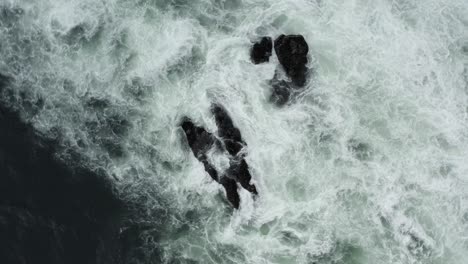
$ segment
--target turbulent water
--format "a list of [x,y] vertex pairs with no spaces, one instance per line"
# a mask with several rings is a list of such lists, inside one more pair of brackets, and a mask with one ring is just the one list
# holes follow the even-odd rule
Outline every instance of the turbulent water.
[[[132,262],[157,263],[467,263],[468,255],[468,2],[464,0],[329,0],[100,0],[0,0],[0,73],[13,79],[11,87],[1,95],[2,102],[16,109],[46,137],[60,139],[65,160],[69,148],[86,156],[95,169],[105,169],[117,186],[122,199],[145,207],[132,221],[142,227],[140,253]],[[254,200],[247,191],[241,191],[240,210],[233,210],[226,200],[223,188],[209,177],[188,147],[179,124],[185,115],[214,133],[216,126],[209,107],[214,102],[224,105],[248,145],[246,159],[259,194]],[[277,36],[281,34],[302,34],[310,46],[308,67],[312,70],[306,88],[285,106],[277,107],[270,102],[271,87],[269,82],[279,64],[275,54],[266,64],[253,65],[249,57],[249,49],[258,36]],[[220,167],[226,166],[225,158],[219,157],[214,162]]]

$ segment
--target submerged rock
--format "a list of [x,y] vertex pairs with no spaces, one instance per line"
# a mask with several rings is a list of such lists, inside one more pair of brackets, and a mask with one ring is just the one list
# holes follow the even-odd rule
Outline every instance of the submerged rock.
[[181,125],[183,129],[187,139],[187,141],[194,155],[199,161],[203,163],[205,170],[210,176],[215,181],[219,182],[219,177],[217,172],[215,168],[209,163],[206,155],[209,150],[214,146],[217,140],[214,136],[203,128],[197,126],[190,120],[186,118]]
[[278,106],[281,106],[285,104],[289,101],[291,93],[291,88],[289,84],[284,80],[280,80],[275,77],[270,81],[270,83],[272,87],[272,92],[270,97],[270,101]]
[[254,43],[251,49],[250,56],[253,63],[256,64],[264,63],[269,61],[269,58],[272,54],[272,41],[271,37],[262,37],[259,42]]
[[235,209],[238,209],[240,204],[240,198],[238,192],[237,185],[236,181],[232,179],[227,177],[223,177],[220,181],[220,184],[224,187],[226,191],[226,195],[228,200],[232,205]]
[[366,143],[353,139],[352,139],[348,141],[348,149],[358,160],[365,161],[371,159],[372,155],[372,149],[370,145]]
[[307,69],[306,65],[308,61],[307,55],[309,50],[308,45],[302,35],[280,35],[274,42],[274,46],[278,59],[280,63],[283,67],[287,75],[290,77],[293,84],[299,87],[301,87],[305,85],[307,73]]
[[196,126],[190,119],[185,118],[181,125],[185,133],[189,145],[193,153],[198,160],[203,163],[205,170],[213,179],[222,185],[226,191],[227,198],[234,208],[238,209],[240,198],[239,198],[237,182],[246,190],[256,195],[257,193],[256,187],[250,183],[252,177],[251,176],[248,165],[241,153],[242,148],[246,145],[241,136],[239,129],[235,127],[232,120],[222,105],[214,104],[211,109],[215,117],[216,123],[218,127],[218,135],[230,156],[231,164],[227,170],[225,175],[220,176],[214,166],[209,163],[207,154],[213,147],[221,144],[217,138],[203,128]]

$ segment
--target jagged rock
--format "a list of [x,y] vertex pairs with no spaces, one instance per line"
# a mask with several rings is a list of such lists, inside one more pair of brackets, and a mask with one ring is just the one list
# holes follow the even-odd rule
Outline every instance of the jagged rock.
[[239,129],[235,127],[232,120],[225,109],[220,104],[214,104],[211,109],[215,119],[218,129],[218,135],[222,140],[227,150],[232,156],[236,156],[246,144],[245,143],[242,138]]
[[184,131],[189,145],[196,158],[198,159],[205,155],[210,149],[214,146],[216,139],[213,135],[201,127],[196,126],[189,118],[185,118],[181,125]]
[[218,173],[214,167],[209,163],[206,155],[209,150],[217,144],[217,139],[212,134],[207,131],[202,127],[197,127],[189,118],[184,118],[184,119],[181,125],[184,131],[189,145],[192,151],[195,156],[204,166],[205,170],[210,176],[214,180],[222,185],[225,189],[227,198],[234,208],[238,209],[240,200],[237,188],[236,182],[232,179],[225,177],[219,177]]
[[251,176],[246,162],[243,155],[238,155],[246,144],[243,140],[239,129],[235,127],[232,120],[225,109],[225,108],[218,104],[214,104],[212,107],[212,111],[215,117],[216,123],[218,127],[218,134],[224,143],[226,149],[232,156],[231,165],[227,172],[227,176],[239,182],[243,188],[254,194],[257,194],[256,187],[250,184]]
[[227,172],[227,176],[234,179],[241,184],[242,187],[248,191],[256,195],[258,194],[255,185],[251,184],[250,185],[251,177],[251,176],[247,162],[243,158],[239,161],[234,161],[232,162],[230,167]]
[[272,54],[272,41],[271,37],[262,37],[259,41],[253,44],[250,55],[251,59],[254,64],[258,64],[262,63],[270,61],[269,60],[269,58]]
[[212,179],[218,182],[219,178],[218,174],[216,170],[208,161],[206,154],[214,145],[216,143],[216,139],[211,133],[207,132],[204,128],[196,126],[193,122],[186,118],[181,125],[184,131],[190,148],[195,156],[199,161],[203,163],[205,169]]
[[274,42],[274,46],[278,59],[280,63],[283,67],[286,73],[291,79],[292,83],[297,86],[300,87],[304,86],[306,81],[307,69],[306,65],[308,61],[307,55],[309,49],[307,43],[302,35],[280,35]]
[[216,124],[218,128],[218,135],[222,142],[226,150],[231,155],[231,163],[230,168],[226,171],[226,175],[219,177],[218,173],[214,167],[209,163],[206,154],[214,146],[220,144],[217,138],[203,128],[196,126],[190,119],[185,118],[181,125],[187,137],[187,140],[192,151],[199,161],[203,163],[205,169],[213,179],[223,185],[226,191],[228,200],[237,209],[239,205],[239,196],[237,190],[237,181],[244,188],[255,195],[258,194],[255,186],[250,184],[251,176],[248,165],[244,158],[244,156],[240,154],[242,149],[246,144],[243,140],[239,129],[235,127],[231,118],[228,114],[224,107],[218,104],[213,104],[211,110],[215,118]]

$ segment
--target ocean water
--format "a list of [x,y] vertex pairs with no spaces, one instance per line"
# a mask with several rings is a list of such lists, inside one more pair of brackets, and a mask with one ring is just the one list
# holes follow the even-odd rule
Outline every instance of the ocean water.
[[[13,79],[11,88],[1,94],[1,101],[15,109],[44,136],[61,140],[63,159],[67,159],[67,149],[72,149],[87,157],[92,168],[106,171],[124,200],[145,207],[132,221],[142,227],[141,255],[133,263],[347,263],[405,263],[463,264],[468,262],[468,4],[465,0],[329,0],[58,0],[0,0],[0,73]],[[213,102],[224,105],[248,145],[246,159],[259,194],[254,200],[247,191],[241,191],[241,207],[234,211],[227,202],[222,187],[211,179],[189,149],[179,124],[184,115],[213,132],[217,129],[209,108]],[[273,38],[281,34],[302,34],[308,43],[311,75],[305,88],[285,106],[279,108],[268,101],[271,91],[269,83],[279,65],[275,53],[268,63],[255,65],[250,62],[249,49],[256,38],[267,35]],[[212,161],[220,168],[226,168],[226,157],[214,156]]]

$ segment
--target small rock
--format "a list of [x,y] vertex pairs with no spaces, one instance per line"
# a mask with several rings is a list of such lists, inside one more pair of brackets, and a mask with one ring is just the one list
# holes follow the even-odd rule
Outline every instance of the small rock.
[[181,126],[184,131],[189,145],[194,155],[199,161],[203,163],[205,170],[210,176],[214,180],[218,182],[219,180],[218,174],[216,170],[208,161],[206,154],[215,144],[217,140],[211,133],[207,132],[204,128],[196,126],[189,118],[185,118]]
[[253,63],[256,64],[264,63],[269,61],[269,58],[272,54],[272,41],[271,37],[262,37],[261,39],[252,46],[250,55]]

